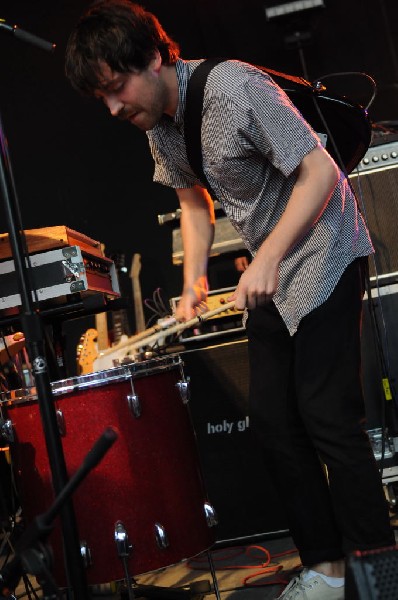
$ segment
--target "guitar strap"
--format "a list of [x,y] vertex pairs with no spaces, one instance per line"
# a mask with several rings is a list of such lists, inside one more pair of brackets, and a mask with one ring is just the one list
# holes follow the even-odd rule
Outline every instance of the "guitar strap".
[[[210,193],[215,201],[216,197],[212,190],[203,170],[201,143],[201,131],[204,91],[208,75],[215,66],[227,59],[223,58],[212,58],[205,60],[195,69],[188,82],[186,98],[184,135],[189,163],[193,171]],[[346,167],[340,153],[339,148],[321,108],[318,103],[316,94],[312,94],[311,97],[317,116],[324,128],[335,154],[335,160],[342,171],[346,175],[348,183],[352,189],[351,183],[348,179],[348,175]],[[302,78],[275,71],[263,66],[255,65],[259,69],[270,75],[289,82],[289,88],[300,90],[305,88],[316,91],[311,83]]]
[[[203,165],[201,143],[201,131],[202,115],[205,85],[209,74],[215,66],[227,59],[221,58],[211,58],[203,61],[194,71],[189,80],[187,88],[184,124],[184,135],[188,160],[193,171],[203,184],[210,194],[213,200],[217,199],[216,195],[213,191],[207,179],[203,169]],[[348,178],[344,164],[339,152],[337,146],[328,126],[326,120],[317,104],[315,95],[312,97],[322,123],[324,124],[337,155],[340,167],[347,177],[347,181],[352,189],[352,185]],[[276,75],[290,81],[297,85],[311,88],[313,86],[309,82],[302,78],[291,76],[261,66],[255,65],[260,69],[272,76]],[[353,191],[359,212],[362,211],[355,193],[353,189]]]
[[[218,64],[227,59],[218,57],[204,60],[194,71],[189,80],[187,88],[185,113],[184,120],[184,135],[188,160],[192,170],[208,191],[215,201],[217,198],[210,185],[203,170],[203,165],[201,145],[201,131],[203,104],[205,87],[208,76],[213,68]],[[292,76],[269,69],[265,67],[256,65],[257,68],[273,76],[279,76],[293,84],[300,88],[305,87],[312,88],[311,84],[303,78]]]
[[189,80],[187,88],[184,122],[184,135],[188,160],[193,171],[209,192],[213,200],[217,199],[207,179],[203,169],[201,142],[201,129],[204,91],[207,79],[210,72],[216,65],[226,60],[222,58],[212,58],[203,61],[194,71]]

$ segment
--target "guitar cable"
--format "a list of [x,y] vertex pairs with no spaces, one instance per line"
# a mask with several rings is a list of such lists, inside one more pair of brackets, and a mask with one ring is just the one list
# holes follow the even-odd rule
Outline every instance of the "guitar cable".
[[346,72],[340,72],[330,73],[316,78],[312,84],[316,88],[317,83],[331,77],[350,76],[360,76],[365,78],[371,83],[373,90],[372,94],[370,99],[364,108],[367,111],[373,103],[377,94],[377,85],[375,80],[368,74],[364,72],[358,71],[350,71]]

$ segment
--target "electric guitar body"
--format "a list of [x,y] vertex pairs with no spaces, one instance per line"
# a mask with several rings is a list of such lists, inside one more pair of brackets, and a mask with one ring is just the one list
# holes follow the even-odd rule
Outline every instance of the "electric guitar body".
[[371,140],[371,123],[366,109],[360,105],[352,102],[345,97],[332,94],[323,85],[318,88],[302,78],[285,74],[260,66],[258,68],[269,74],[274,80],[285,92],[304,118],[318,134],[326,135],[326,149],[334,159],[339,167],[348,175],[353,171],[368,150]]

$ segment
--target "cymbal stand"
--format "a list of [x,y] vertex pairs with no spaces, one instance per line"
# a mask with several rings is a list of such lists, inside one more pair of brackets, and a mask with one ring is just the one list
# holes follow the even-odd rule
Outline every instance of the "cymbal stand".
[[[21,300],[21,322],[36,384],[41,418],[52,477],[52,482],[55,494],[59,494],[67,482],[67,472],[60,435],[58,429],[45,351],[43,328],[40,316],[32,298],[33,287],[30,283],[29,270],[27,266],[28,254],[23,245],[24,240],[22,223],[5,132],[0,113],[0,190],[3,197],[6,220]],[[75,598],[81,600],[89,599],[84,570],[80,552],[80,546],[76,521],[71,499],[67,500],[61,512],[61,524],[64,543],[65,565],[68,584],[75,594]],[[53,45],[19,29],[17,37],[46,49],[45,44],[54,49]],[[2,22],[0,30],[14,30]],[[27,33],[24,37],[21,33]]]

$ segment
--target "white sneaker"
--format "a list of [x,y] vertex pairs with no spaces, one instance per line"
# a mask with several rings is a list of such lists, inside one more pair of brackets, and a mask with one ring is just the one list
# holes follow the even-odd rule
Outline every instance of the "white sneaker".
[[308,578],[305,582],[303,577],[308,570],[304,569],[301,574],[295,577],[287,586],[276,600],[344,600],[344,585],[340,587],[335,587],[329,586],[319,574],[318,575]]

